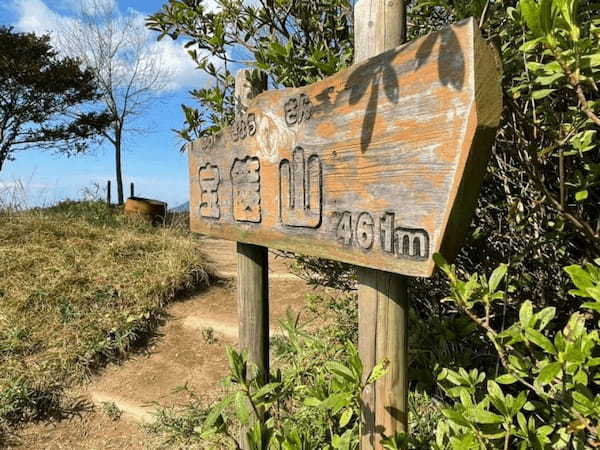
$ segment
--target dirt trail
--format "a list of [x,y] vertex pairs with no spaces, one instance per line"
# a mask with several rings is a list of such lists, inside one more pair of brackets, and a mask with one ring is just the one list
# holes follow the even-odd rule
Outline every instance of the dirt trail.
[[[141,430],[138,424],[152,421],[157,401],[163,406],[180,404],[186,400],[185,392],[173,392],[180,386],[187,385],[208,401],[219,396],[221,389],[219,382],[227,373],[225,345],[236,346],[238,325],[235,284],[236,280],[235,243],[220,240],[206,239],[204,249],[213,261],[217,271],[223,279],[197,295],[172,304],[168,309],[168,318],[153,343],[142,352],[119,365],[111,364],[87,385],[77,390],[77,394],[96,406],[93,410],[73,419],[55,424],[38,424],[27,427],[21,435],[22,443],[14,448],[43,449],[112,449],[154,448],[161,443],[154,437]],[[269,254],[271,335],[278,332],[278,320],[284,317],[288,308],[297,313],[304,305],[305,296],[309,289],[305,282],[289,273],[286,261]],[[112,421],[103,411],[104,405],[113,403],[123,412],[120,420]]]

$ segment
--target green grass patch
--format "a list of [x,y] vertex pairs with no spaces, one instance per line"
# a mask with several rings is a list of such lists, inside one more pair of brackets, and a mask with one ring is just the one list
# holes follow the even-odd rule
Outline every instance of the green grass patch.
[[181,227],[152,227],[140,222],[132,223],[100,203],[63,204],[50,209],[25,212],[0,213],[0,430],[25,421],[58,414],[62,407],[62,392],[66,386],[84,379],[95,368],[104,363],[124,356],[156,327],[166,304],[183,291],[203,286],[208,282],[207,264],[196,239]]

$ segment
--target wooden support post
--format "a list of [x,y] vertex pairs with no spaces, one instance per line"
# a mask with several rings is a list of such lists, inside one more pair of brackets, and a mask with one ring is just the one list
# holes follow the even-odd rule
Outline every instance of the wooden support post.
[[130,184],[130,197],[134,197],[135,196],[134,189],[134,184],[132,181]]
[[375,364],[386,359],[390,361],[387,373],[373,385],[367,387],[363,393],[361,449],[383,448],[379,445],[382,432],[389,436],[398,431],[407,431],[408,399],[408,386],[407,371],[408,359],[407,344],[408,300],[406,288],[407,277],[373,269],[359,268],[359,353],[363,362],[366,377]]
[[354,24],[355,28],[354,47],[355,54],[354,63],[359,63],[385,51],[396,47],[406,41],[406,7],[405,0],[358,0],[354,7]]
[[265,247],[237,242],[238,291],[239,333],[240,348],[248,352],[248,359],[257,366],[260,371],[267,376],[269,368],[269,310],[268,267],[268,249]]
[[[408,302],[405,277],[394,274],[366,268],[359,268],[359,351],[364,367],[364,376],[367,376],[375,364],[385,359],[390,360],[390,365],[385,376],[364,390],[362,401],[362,426],[361,449],[381,449],[380,441],[383,434],[389,436],[399,431],[408,431],[408,396],[407,369],[408,365],[407,336]],[[406,6],[404,0],[359,0],[355,5],[355,64],[402,44],[406,39]]]
[[[268,381],[269,369],[269,299],[268,276],[268,248],[260,246],[237,242],[238,291],[239,339],[240,350],[247,351],[249,362],[253,363],[264,376],[264,382]],[[261,78],[257,83],[253,84],[247,80],[248,69],[242,69],[236,74],[235,89],[235,95],[237,104],[236,119],[242,115],[249,102],[253,97],[266,89],[266,77]],[[242,438],[242,445],[244,449],[249,448],[248,443]],[[245,429],[241,433],[245,435]]]
[[111,181],[109,180],[107,181],[107,185],[106,198],[107,206],[110,206],[111,204]]

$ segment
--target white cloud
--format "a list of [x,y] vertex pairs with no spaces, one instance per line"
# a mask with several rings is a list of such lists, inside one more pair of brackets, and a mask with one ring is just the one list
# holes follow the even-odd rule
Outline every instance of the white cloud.
[[[130,8],[128,12],[134,19],[136,29],[143,30],[147,37],[152,43],[149,49],[149,54],[158,59],[161,65],[168,68],[170,74],[170,78],[166,84],[165,90],[172,91],[182,88],[199,88],[206,82],[206,75],[202,72],[196,69],[196,65],[191,58],[181,41],[175,41],[167,37],[159,41],[156,40],[157,34],[145,28],[146,15]],[[215,66],[221,64],[215,60]]]
[[51,34],[61,29],[64,24],[72,20],[67,17],[61,16],[53,11],[41,0],[14,0],[14,7],[18,15],[18,19],[15,27],[18,31],[33,32],[37,34]]
[[176,90],[182,87],[199,88],[204,84],[206,78],[203,73],[196,69],[195,64],[179,43],[168,40],[161,40],[154,45],[158,54],[159,54],[163,64],[171,70],[173,75],[167,85],[167,90]]
[[[147,29],[144,24],[146,15],[139,11],[132,9],[128,9],[124,16],[132,18],[136,33],[148,41],[147,56],[159,59],[161,67],[167,67],[169,76],[160,90],[175,91],[180,89],[199,88],[208,81],[201,71],[196,70],[196,66],[188,54],[181,41],[173,41],[168,38],[156,42],[156,34]],[[13,6],[17,13],[18,19],[14,27],[19,31],[32,32],[39,34],[50,34],[53,38],[53,45],[61,52],[60,39],[56,38],[62,30],[72,27],[76,22],[75,16],[62,14],[50,8],[43,0],[13,0]],[[77,8],[82,6],[82,0],[63,0],[62,7],[70,7],[75,13]],[[115,0],[83,0],[83,9],[89,8],[93,1],[98,1],[109,7],[115,4]],[[208,4],[214,4],[212,0]]]

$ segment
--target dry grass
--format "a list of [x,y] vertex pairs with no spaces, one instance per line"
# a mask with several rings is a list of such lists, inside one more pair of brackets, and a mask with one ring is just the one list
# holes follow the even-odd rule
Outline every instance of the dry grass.
[[198,241],[180,227],[152,228],[143,224],[126,224],[122,216],[113,214],[101,203],[65,205],[51,210],[10,213],[0,211],[0,429],[28,420],[64,413],[65,406],[61,394],[64,387],[83,379],[99,364],[125,355],[137,341],[145,337],[154,329],[166,303],[174,299],[178,292],[207,284],[206,260],[200,251]]

